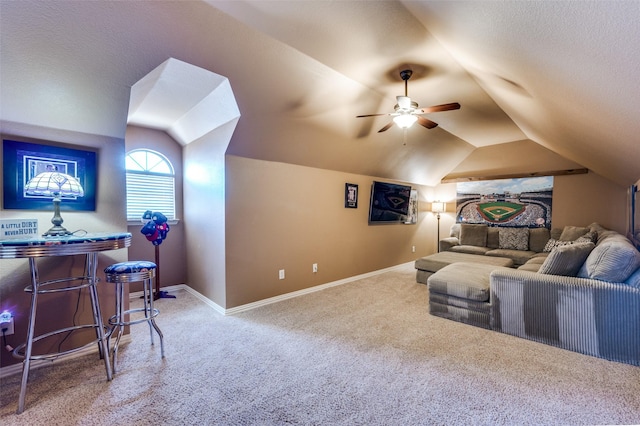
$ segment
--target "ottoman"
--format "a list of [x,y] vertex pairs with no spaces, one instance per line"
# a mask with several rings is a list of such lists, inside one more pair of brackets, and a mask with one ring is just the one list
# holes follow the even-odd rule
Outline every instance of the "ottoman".
[[468,262],[456,262],[440,269],[429,277],[427,282],[429,293],[429,311],[432,315],[484,328],[491,329],[490,322],[490,276],[491,272],[502,267],[488,264]]
[[428,277],[446,266],[458,262],[466,262],[481,263],[489,265],[509,267],[513,265],[513,261],[508,258],[495,257],[482,255],[444,251],[415,260],[416,276],[417,283],[427,284]]

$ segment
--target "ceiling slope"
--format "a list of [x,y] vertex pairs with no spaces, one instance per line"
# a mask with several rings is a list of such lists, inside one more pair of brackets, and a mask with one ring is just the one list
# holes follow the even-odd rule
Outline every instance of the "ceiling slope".
[[[473,151],[529,140],[561,158],[590,169],[624,186],[639,180],[640,151],[636,147],[639,130],[633,116],[640,106],[635,80],[640,56],[637,2],[541,2],[311,1],[196,1],[130,2],[0,1],[0,120],[124,138],[131,86],[171,57],[229,78],[241,116],[228,149],[228,154],[434,185],[461,166],[467,174],[475,161],[464,162]],[[392,111],[397,97],[405,91],[398,72],[408,64],[414,69],[408,94],[422,106],[459,101],[462,109],[428,115],[440,125],[431,131],[415,125],[405,136],[396,126],[381,134],[376,131],[389,122],[389,117],[355,119],[356,115]],[[512,164],[496,162],[491,168],[512,168]]]
[[427,1],[403,2],[531,140],[622,185],[632,184],[640,178],[640,149],[638,142],[640,123],[636,116],[640,108],[640,91],[636,82],[640,67],[640,2],[631,0],[611,2],[591,1],[523,2]]

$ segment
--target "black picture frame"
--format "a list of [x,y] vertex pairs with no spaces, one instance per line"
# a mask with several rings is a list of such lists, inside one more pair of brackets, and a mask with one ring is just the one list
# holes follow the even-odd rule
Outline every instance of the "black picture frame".
[[345,208],[357,208],[358,204],[358,184],[346,183],[345,186]]
[[84,190],[84,196],[76,198],[63,198],[59,209],[63,211],[96,211],[96,203],[97,152],[92,150],[74,149],[61,146],[11,140],[3,140],[3,177],[4,181],[3,196],[3,209],[38,210],[52,210],[52,198],[45,196],[27,195],[24,190],[28,180],[44,170],[50,165],[55,165],[56,169],[77,178]]

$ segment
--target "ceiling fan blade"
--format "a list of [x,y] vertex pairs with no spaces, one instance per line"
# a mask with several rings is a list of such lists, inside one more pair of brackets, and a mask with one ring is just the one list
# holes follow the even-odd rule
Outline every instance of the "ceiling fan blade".
[[433,106],[422,108],[416,111],[416,112],[421,113],[428,113],[446,111],[455,110],[460,109],[460,104],[456,102],[457,103],[451,103]]
[[375,114],[359,115],[355,117],[357,118],[369,117],[380,116],[389,115],[389,113],[382,113],[380,114]]
[[417,115],[418,123],[424,127],[430,129],[434,128],[438,126],[438,124],[424,117]]
[[387,130],[393,126],[394,122],[392,121],[379,130],[378,129],[378,133],[379,133],[383,132]]

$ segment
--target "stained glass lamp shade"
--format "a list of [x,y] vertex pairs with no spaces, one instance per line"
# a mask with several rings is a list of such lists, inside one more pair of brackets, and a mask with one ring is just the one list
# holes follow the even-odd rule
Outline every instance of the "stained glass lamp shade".
[[53,198],[54,208],[54,215],[51,221],[54,226],[45,233],[44,236],[59,236],[72,234],[67,229],[62,226],[63,220],[60,214],[60,205],[62,197],[80,197],[84,196],[84,191],[78,180],[74,177],[67,174],[56,172],[43,172],[32,178],[26,185],[25,192],[30,195],[49,196]]

